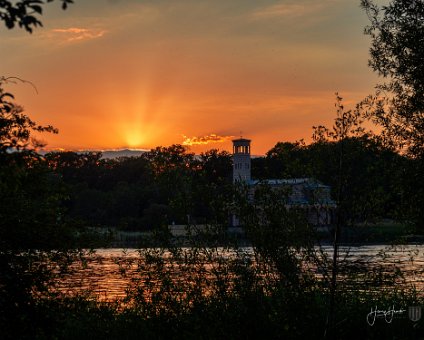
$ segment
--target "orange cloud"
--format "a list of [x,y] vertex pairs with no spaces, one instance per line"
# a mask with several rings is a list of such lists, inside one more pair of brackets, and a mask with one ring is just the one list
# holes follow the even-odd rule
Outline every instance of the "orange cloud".
[[73,28],[59,29],[53,29],[52,32],[61,34],[65,36],[66,37],[66,41],[71,42],[75,41],[88,40],[102,37],[106,32],[106,30],[96,29],[91,29],[83,28],[71,27]]
[[229,140],[235,136],[220,136],[215,134],[211,134],[209,135],[202,136],[196,137],[192,137],[190,138],[184,135],[183,136],[184,140],[182,144],[183,145],[191,146],[194,145],[204,145],[212,143],[221,143]]

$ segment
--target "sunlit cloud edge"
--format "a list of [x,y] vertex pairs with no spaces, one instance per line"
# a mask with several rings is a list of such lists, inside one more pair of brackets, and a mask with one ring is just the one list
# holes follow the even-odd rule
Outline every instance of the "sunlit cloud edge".
[[221,136],[213,133],[208,135],[203,136],[199,136],[187,137],[186,135],[182,135],[183,139],[182,145],[187,146],[201,145],[205,145],[213,143],[223,143],[235,137],[233,136]]

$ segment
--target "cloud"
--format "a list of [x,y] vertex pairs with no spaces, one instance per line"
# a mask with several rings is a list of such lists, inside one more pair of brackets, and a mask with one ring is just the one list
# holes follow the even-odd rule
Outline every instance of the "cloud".
[[280,1],[280,3],[265,7],[255,10],[252,14],[252,18],[257,19],[265,19],[277,17],[296,17],[305,15],[309,13],[314,12],[328,5],[324,2],[311,2],[307,1],[302,3],[302,2],[287,3],[286,1]]
[[78,41],[94,39],[102,37],[107,31],[106,30],[96,29],[79,28],[75,27],[70,27],[72,28],[60,29],[53,29],[52,31],[53,33],[58,34],[64,36],[67,42],[71,42]]
[[202,136],[196,137],[197,136],[191,137],[191,138],[184,135],[183,136],[184,140],[182,144],[185,145],[189,146],[196,145],[204,145],[212,143],[221,143],[229,140],[235,136],[220,136],[215,134],[211,134],[209,135]]

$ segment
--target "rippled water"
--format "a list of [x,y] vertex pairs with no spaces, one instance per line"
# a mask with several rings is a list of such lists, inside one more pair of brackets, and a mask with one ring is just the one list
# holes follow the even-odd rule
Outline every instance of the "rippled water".
[[[125,297],[125,291],[132,277],[136,275],[135,271],[137,266],[129,260],[135,260],[139,257],[139,253],[134,249],[126,250],[119,248],[113,249],[97,249],[94,257],[89,258],[87,267],[83,268],[80,266],[76,268],[76,272],[64,280],[61,285],[61,290],[67,293],[74,294],[83,290],[89,289],[98,297],[102,300],[112,300]],[[339,256],[340,261],[345,261],[356,266],[366,268],[372,268],[366,270],[372,270],[373,266],[383,264],[388,271],[394,270],[398,268],[404,273],[407,285],[415,285],[419,290],[424,291],[424,245],[419,245],[399,246],[395,248],[390,246],[378,245],[370,245],[372,246],[340,247]],[[322,248],[327,254],[331,256],[332,250],[331,246],[327,246]],[[251,248],[243,248],[245,253],[253,253]],[[122,265],[126,266],[126,276],[121,269]]]

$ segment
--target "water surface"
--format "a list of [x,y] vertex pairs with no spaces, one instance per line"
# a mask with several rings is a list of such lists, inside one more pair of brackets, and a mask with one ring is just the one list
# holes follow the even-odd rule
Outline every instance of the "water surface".
[[[61,287],[62,291],[71,294],[89,289],[101,300],[112,300],[126,297],[126,289],[132,278],[140,274],[136,272],[137,267],[135,260],[140,258],[137,249],[109,248],[107,249],[97,249],[94,256],[89,258],[87,266],[76,265],[76,271],[62,282]],[[414,284],[422,294],[424,286],[424,245],[417,245],[399,246],[395,247],[384,245],[366,245],[368,246],[341,247],[339,253],[339,262],[351,264],[366,271],[372,270],[376,266],[383,265],[387,272],[394,272],[398,269],[402,271],[405,277],[401,284],[411,288]],[[241,249],[244,254],[253,255],[253,250],[250,246]],[[323,251],[331,257],[333,251],[331,246],[324,246]],[[233,256],[231,252],[222,250],[222,258]]]

